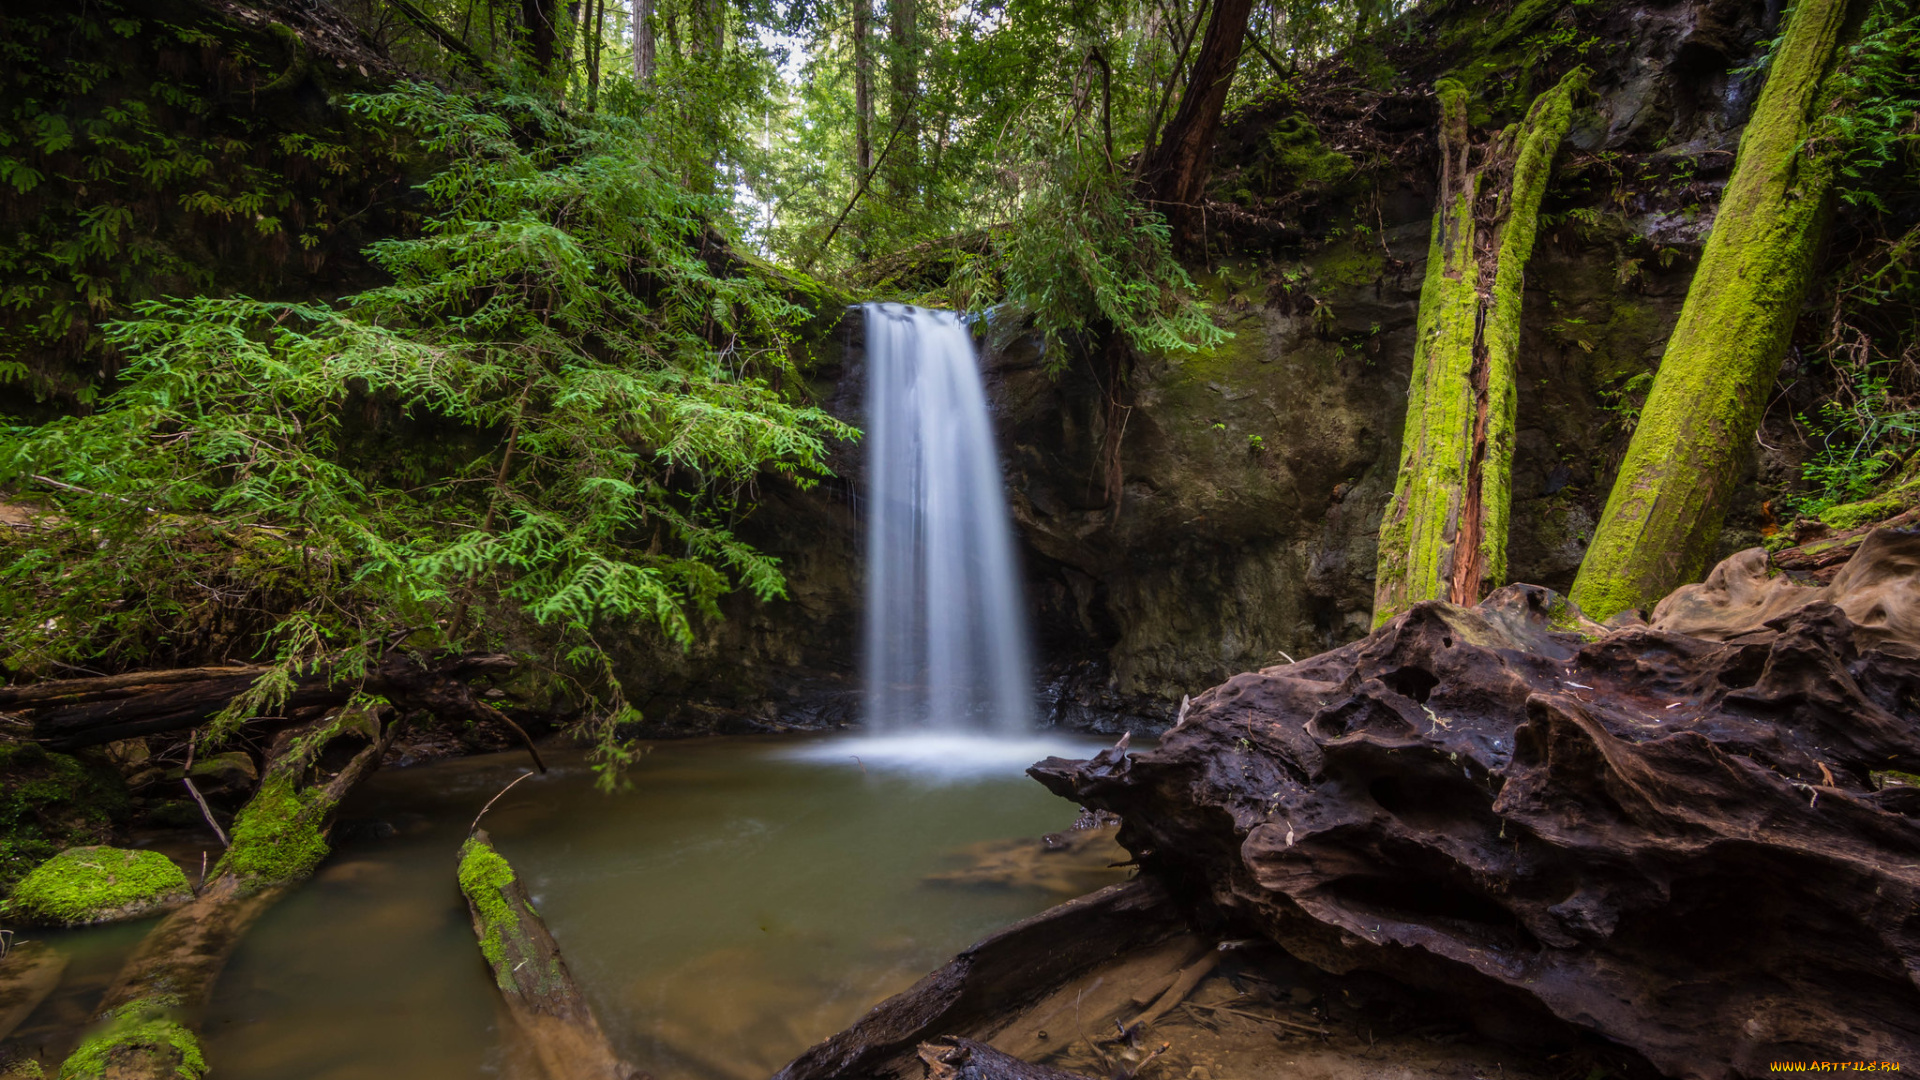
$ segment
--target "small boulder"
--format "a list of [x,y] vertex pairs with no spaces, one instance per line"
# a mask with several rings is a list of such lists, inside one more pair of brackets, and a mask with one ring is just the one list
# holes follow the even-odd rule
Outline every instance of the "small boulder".
[[4,915],[38,925],[77,926],[137,918],[169,910],[192,899],[192,890],[184,873],[167,857],[157,852],[90,846],[69,849],[41,864],[21,881],[3,907]]

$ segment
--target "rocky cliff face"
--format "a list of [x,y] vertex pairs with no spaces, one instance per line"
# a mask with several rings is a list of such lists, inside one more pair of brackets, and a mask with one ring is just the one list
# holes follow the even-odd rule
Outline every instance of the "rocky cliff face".
[[[1153,730],[1169,724],[1182,697],[1286,656],[1306,657],[1367,633],[1378,523],[1396,471],[1435,180],[1430,80],[1448,71],[1477,87],[1476,125],[1500,124],[1574,61],[1593,66],[1592,88],[1559,161],[1538,249],[1527,269],[1511,551],[1513,579],[1563,589],[1570,583],[1624,447],[1645,381],[1675,320],[1755,88],[1739,69],[1751,62],[1775,12],[1752,5],[1700,2],[1438,11],[1425,29],[1435,43],[1401,44],[1307,76],[1295,93],[1251,104],[1229,122],[1216,166],[1213,241],[1196,275],[1234,339],[1207,353],[1137,357],[1114,392],[1108,373],[1078,358],[1050,375],[1039,343],[1008,321],[982,328],[983,358],[1037,623],[1047,715],[1072,728]],[[687,657],[636,644],[628,670],[655,695],[649,716],[665,728],[737,730],[846,722],[856,716],[860,449],[840,454],[841,483],[809,494],[775,491],[742,533],[785,560],[794,597],[765,607],[742,603]],[[845,319],[817,373],[820,398],[856,422],[863,369],[859,317]],[[1723,554],[1757,543],[1765,495],[1797,466],[1790,452],[1757,450],[1741,504],[1731,509]],[[1762,445],[1798,443],[1785,426],[1810,393],[1791,364]],[[1110,501],[1103,453],[1110,421],[1121,425],[1119,502]]]

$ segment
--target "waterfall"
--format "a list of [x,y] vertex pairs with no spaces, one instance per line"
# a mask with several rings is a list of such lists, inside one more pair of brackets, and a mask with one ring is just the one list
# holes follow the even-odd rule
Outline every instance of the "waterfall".
[[1027,733],[1035,723],[1026,625],[1017,583],[1008,510],[976,355],[967,328],[956,314],[895,304],[870,304],[865,307],[868,379],[864,440],[869,490],[865,622],[866,721],[875,732]]

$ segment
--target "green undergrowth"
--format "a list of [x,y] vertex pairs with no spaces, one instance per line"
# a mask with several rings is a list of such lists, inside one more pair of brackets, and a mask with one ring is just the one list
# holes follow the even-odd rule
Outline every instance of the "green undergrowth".
[[[768,602],[786,595],[780,563],[735,536],[764,484],[809,488],[826,475],[829,444],[858,434],[807,400],[801,363],[818,314],[804,304],[838,302],[820,283],[739,259],[712,226],[724,201],[690,192],[651,163],[643,128],[619,117],[566,112],[537,96],[502,92],[468,97],[416,84],[342,103],[367,126],[407,134],[424,157],[449,163],[419,186],[424,235],[379,240],[365,254],[389,280],[336,303],[274,303],[233,295],[149,302],[107,333],[128,364],[122,386],[89,414],[0,431],[0,489],[12,488],[59,511],[46,527],[0,537],[0,665],[45,678],[70,663],[121,668],[254,654],[273,665],[265,687],[282,689],[323,663],[349,678],[401,636],[420,648],[526,648],[567,676],[608,778],[628,757],[614,731],[635,718],[600,636],[650,630],[684,648],[736,589]],[[248,700],[263,712],[278,704],[265,692]]]
[[131,810],[128,794],[118,774],[104,764],[46,750],[35,743],[0,743],[0,896],[33,868],[66,848],[104,842],[110,838],[117,823],[124,822]]
[[59,1069],[58,1080],[102,1080],[120,1073],[119,1066],[130,1059],[160,1063],[165,1072],[139,1071],[138,1075],[149,1077],[171,1076],[174,1080],[199,1080],[209,1069],[195,1034],[173,1017],[174,1000],[158,994],[123,1006],[105,1023],[87,1035]]
[[139,851],[97,846],[70,849],[39,865],[20,882],[0,910],[9,916],[44,925],[78,925],[146,914],[161,905],[183,901],[191,896],[191,887],[183,872],[167,857],[155,851]]
[[191,10],[101,1],[82,7],[25,4],[0,20],[0,189],[8,199],[7,227],[0,231],[0,393],[13,392],[7,411],[32,396],[69,407],[86,405],[111,385],[124,357],[103,332],[105,323],[129,315],[137,303],[169,295],[263,287],[357,263],[355,230],[388,220],[387,195],[400,190],[400,145],[336,110],[307,108],[296,87],[314,73],[301,38],[276,23],[250,26]]

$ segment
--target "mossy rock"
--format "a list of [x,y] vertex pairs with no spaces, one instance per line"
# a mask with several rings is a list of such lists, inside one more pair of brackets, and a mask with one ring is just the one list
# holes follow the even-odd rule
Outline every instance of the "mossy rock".
[[159,852],[90,846],[70,849],[41,864],[19,883],[4,908],[7,916],[40,925],[77,926],[137,918],[171,909],[191,899],[192,889],[181,869]]
[[31,742],[0,742],[0,897],[33,868],[66,848],[106,842],[131,813],[131,802],[120,774],[105,762],[51,752]]

